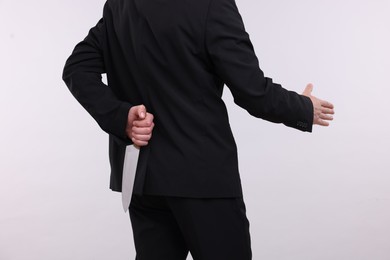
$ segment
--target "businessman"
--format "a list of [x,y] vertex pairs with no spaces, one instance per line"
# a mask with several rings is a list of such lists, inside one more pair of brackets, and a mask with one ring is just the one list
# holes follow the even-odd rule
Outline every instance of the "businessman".
[[[76,45],[64,68],[63,78],[73,95],[109,135],[109,153],[111,169],[110,189],[121,192],[124,153],[127,145],[134,144],[141,147],[138,162],[132,198],[129,210],[138,260],[185,260],[189,251],[195,260],[246,260],[252,258],[249,227],[238,168],[236,145],[230,127],[226,108],[221,98],[224,84],[231,90],[235,103],[245,109],[253,116],[275,123],[280,123],[301,131],[311,132],[313,124],[327,126],[333,118],[333,105],[311,95],[313,86],[309,84],[301,95],[285,89],[264,76],[234,0],[108,0],[105,4],[102,18],[89,32],[85,39]],[[108,84],[101,83],[101,73],[107,73]]]

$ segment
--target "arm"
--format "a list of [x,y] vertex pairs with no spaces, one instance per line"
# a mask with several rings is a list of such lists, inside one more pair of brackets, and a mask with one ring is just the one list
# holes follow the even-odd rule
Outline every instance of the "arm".
[[127,130],[129,111],[132,106],[129,102],[119,100],[110,88],[102,82],[101,74],[106,72],[103,57],[103,47],[105,39],[105,23],[103,17],[89,32],[86,38],[75,47],[71,55],[66,62],[63,73],[63,79],[73,95],[95,120],[104,131],[114,136],[121,141],[127,144],[132,144],[128,137]]
[[94,119],[104,131],[114,136],[121,141],[127,144],[131,144],[131,140],[127,137],[126,130],[128,119],[129,111],[132,106],[129,102],[121,101],[113,92],[109,87],[102,82],[101,74],[105,72],[105,67],[103,57],[103,47],[105,40],[105,22],[103,17],[95,27],[91,28],[85,39],[76,45],[71,55],[67,60],[64,68],[62,77],[72,94]]
[[313,118],[313,104],[309,98],[283,88],[278,84],[273,83],[270,78],[266,78],[261,70],[251,42],[249,36],[245,30],[243,22],[234,0],[211,0],[206,24],[205,39],[206,50],[211,59],[217,74],[226,84],[230,89],[233,95],[235,103],[245,109],[252,115],[276,123],[282,123],[288,126],[304,131],[312,132]]
[[110,88],[102,82],[101,74],[106,72],[103,53],[106,40],[105,12],[109,6],[106,3],[103,15],[95,27],[91,28],[85,39],[76,45],[71,55],[66,62],[63,72],[63,79],[73,95],[95,120],[104,131],[112,135],[117,140],[126,145],[133,143],[138,146],[146,146],[151,137],[154,125],[153,120],[154,118],[152,114],[148,113],[144,105],[133,106],[128,102],[120,100]]

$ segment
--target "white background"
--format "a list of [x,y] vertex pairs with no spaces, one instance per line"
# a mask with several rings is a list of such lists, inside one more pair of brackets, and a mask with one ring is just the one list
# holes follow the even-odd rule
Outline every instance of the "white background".
[[[253,259],[282,260],[390,260],[390,214],[389,139],[390,0],[350,0],[338,1],[236,0],[262,68],[266,75],[287,88],[301,93],[308,81],[314,83],[314,95],[334,103],[336,110],[335,120],[329,128],[315,127],[313,133],[306,133],[251,117],[245,111],[233,104],[229,90],[224,95],[230,114],[230,119],[239,150],[241,176],[251,231]],[[0,69],[1,73],[0,116],[0,260],[21,260],[72,259],[76,260],[133,259],[135,255],[129,218],[122,210],[119,194],[108,190],[109,172],[107,136],[72,96],[61,79],[63,66],[74,47],[98,21],[102,14],[103,0],[56,0],[20,1],[0,0]]]

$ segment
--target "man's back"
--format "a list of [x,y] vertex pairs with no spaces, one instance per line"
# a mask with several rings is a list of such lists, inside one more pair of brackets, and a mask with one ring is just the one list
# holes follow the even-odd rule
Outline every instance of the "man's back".
[[144,104],[155,117],[155,126],[150,144],[141,150],[134,193],[194,197],[228,197],[243,196],[238,170],[237,151],[228,120],[226,108],[221,98],[224,84],[231,89],[235,102],[254,116],[309,132],[313,122],[313,108],[310,99],[286,90],[264,77],[234,0],[150,0],[146,1],[132,0],[108,0],[105,6],[102,20],[92,29],[86,39],[78,45],[65,66],[64,78],[75,97],[87,96],[89,88],[75,85],[80,60],[89,60],[88,72],[107,73],[109,90],[110,101],[106,94],[101,103],[108,104],[104,110],[97,106],[81,102],[110,136],[111,186],[113,190],[120,190],[124,148],[129,142],[125,137],[122,119],[106,122],[105,115],[121,118],[129,105]]
[[[118,60],[126,60],[122,63],[130,64],[126,70],[130,72],[132,80],[121,82],[121,88],[127,88],[129,100],[132,104],[145,104],[149,112],[155,116],[155,126],[152,139],[149,144],[148,167],[146,173],[145,193],[190,196],[234,196],[241,195],[234,142],[228,122],[226,109],[221,99],[223,84],[215,75],[205,49],[205,27],[209,0],[153,1],[118,1],[108,2],[112,17],[107,18],[107,43],[119,43],[120,51],[116,48],[107,48],[108,56],[112,57],[112,64],[108,65],[112,71],[107,70],[108,81],[122,79],[121,74],[114,78]],[[140,100],[132,99],[132,93],[136,90],[140,95]]]

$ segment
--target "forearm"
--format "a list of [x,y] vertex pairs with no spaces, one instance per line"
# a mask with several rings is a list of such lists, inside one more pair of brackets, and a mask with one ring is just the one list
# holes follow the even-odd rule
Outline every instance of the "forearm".
[[234,98],[235,103],[246,109],[253,116],[275,123],[282,123],[287,126],[303,131],[311,132],[313,123],[313,105],[310,99],[295,92],[285,89],[280,85],[272,82],[272,79],[268,78],[263,78],[261,74],[257,75],[258,79],[247,83],[248,84],[246,88],[248,91],[243,92],[235,91]]
[[109,88],[101,80],[101,76],[95,73],[75,71],[76,72],[71,72],[65,67],[63,79],[74,97],[95,120],[104,131],[117,137],[125,141],[127,137],[125,132],[127,121],[128,111],[132,106],[130,103],[121,101],[117,99]]

